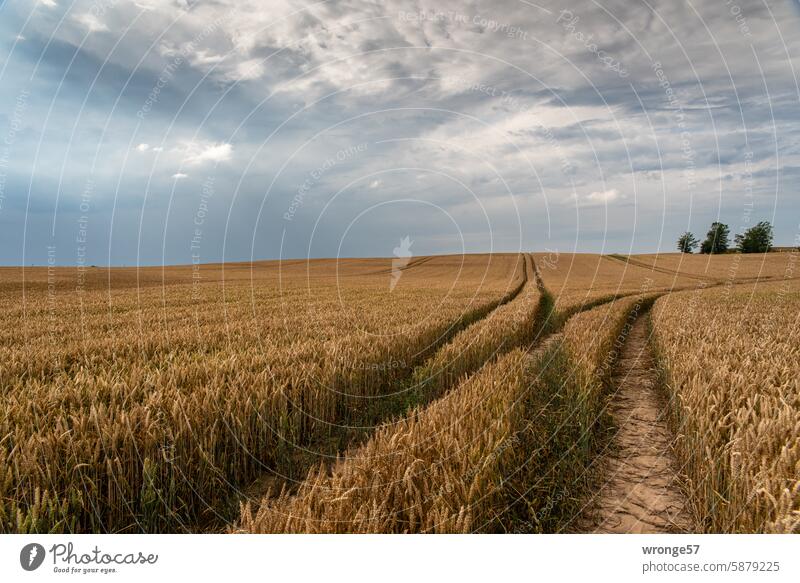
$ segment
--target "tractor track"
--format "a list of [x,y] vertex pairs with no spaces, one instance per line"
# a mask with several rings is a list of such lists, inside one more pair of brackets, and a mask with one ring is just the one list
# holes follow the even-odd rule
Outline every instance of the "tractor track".
[[655,359],[648,338],[647,316],[643,313],[634,323],[622,349],[611,378],[613,388],[608,409],[613,425],[613,433],[607,445],[593,464],[598,476],[598,490],[585,507],[584,513],[576,520],[576,530],[580,532],[603,533],[684,533],[692,531],[694,525],[688,500],[681,486],[680,470],[673,449],[675,438],[666,418],[668,408],[660,391]]

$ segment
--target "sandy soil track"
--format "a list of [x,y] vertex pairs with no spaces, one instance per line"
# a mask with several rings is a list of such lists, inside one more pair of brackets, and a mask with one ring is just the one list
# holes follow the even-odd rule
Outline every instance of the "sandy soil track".
[[634,324],[616,365],[612,379],[615,388],[608,408],[616,430],[611,441],[595,463],[600,477],[600,489],[576,524],[578,532],[619,533],[649,533],[690,532],[694,529],[688,502],[679,485],[677,464],[672,450],[674,436],[665,419],[665,404],[657,389],[657,376],[653,355],[647,339],[648,329],[645,316],[640,316]]

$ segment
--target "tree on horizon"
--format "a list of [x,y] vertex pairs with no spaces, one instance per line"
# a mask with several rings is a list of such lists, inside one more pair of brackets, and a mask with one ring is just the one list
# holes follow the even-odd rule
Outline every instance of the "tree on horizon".
[[746,230],[744,234],[737,234],[735,238],[738,250],[743,253],[765,253],[771,250],[773,242],[773,226],[767,221],[761,221],[751,228]]
[[716,221],[711,224],[711,227],[707,233],[706,238],[702,243],[700,247],[700,253],[705,254],[719,254],[724,253],[728,250],[730,230],[728,225]]
[[682,253],[687,253],[691,254],[698,244],[698,241],[692,233],[688,231],[686,231],[678,238],[677,242],[677,246],[678,250]]

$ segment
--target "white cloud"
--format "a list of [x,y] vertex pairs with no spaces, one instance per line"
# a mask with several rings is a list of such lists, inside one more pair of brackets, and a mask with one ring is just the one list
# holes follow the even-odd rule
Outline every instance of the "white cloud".
[[140,143],[137,147],[136,145],[136,150],[140,152],[144,152],[148,150],[149,149],[149,145],[145,143]]
[[374,180],[370,183],[369,188],[374,189],[379,187],[382,185],[382,181],[380,180]]
[[109,31],[108,27],[92,13],[84,13],[73,17],[74,20],[87,28],[89,32]]
[[192,57],[192,66],[199,67],[206,65],[213,65],[221,62],[225,59],[223,55],[215,54],[208,50],[197,50]]
[[230,160],[232,156],[232,145],[228,143],[201,143],[193,142],[186,145],[185,156],[183,162],[187,164],[195,165],[207,162],[212,162],[216,163]]
[[53,0],[39,0],[39,3],[51,8],[57,7],[57,3]]
[[252,59],[241,63],[236,66],[235,74],[233,76],[236,80],[243,81],[258,79],[263,76],[265,70],[261,59]]
[[27,38],[20,34],[19,33],[16,37],[17,41],[25,41],[26,39]]
[[152,150],[154,152],[161,152],[165,149],[162,147],[153,147]]
[[620,196],[618,189],[607,189],[609,190],[591,192],[586,196],[586,200],[591,201],[589,202],[606,203],[611,202],[618,199]]
[[144,11],[147,11],[155,9],[154,0],[133,0],[133,4]]
[[182,173],[177,173],[172,175],[172,178],[176,180],[180,180],[183,179],[188,178],[188,174]]

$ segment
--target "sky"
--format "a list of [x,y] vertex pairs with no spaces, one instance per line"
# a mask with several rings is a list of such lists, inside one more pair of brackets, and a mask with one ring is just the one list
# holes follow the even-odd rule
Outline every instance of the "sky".
[[713,220],[728,223],[734,235],[763,219],[774,223],[776,245],[800,243],[800,84],[800,11],[796,0],[423,1],[76,0],[5,0],[0,9],[0,265],[148,265],[306,257],[387,256],[408,236],[410,254],[518,251],[631,253],[673,251],[678,235],[688,228],[701,239]]

